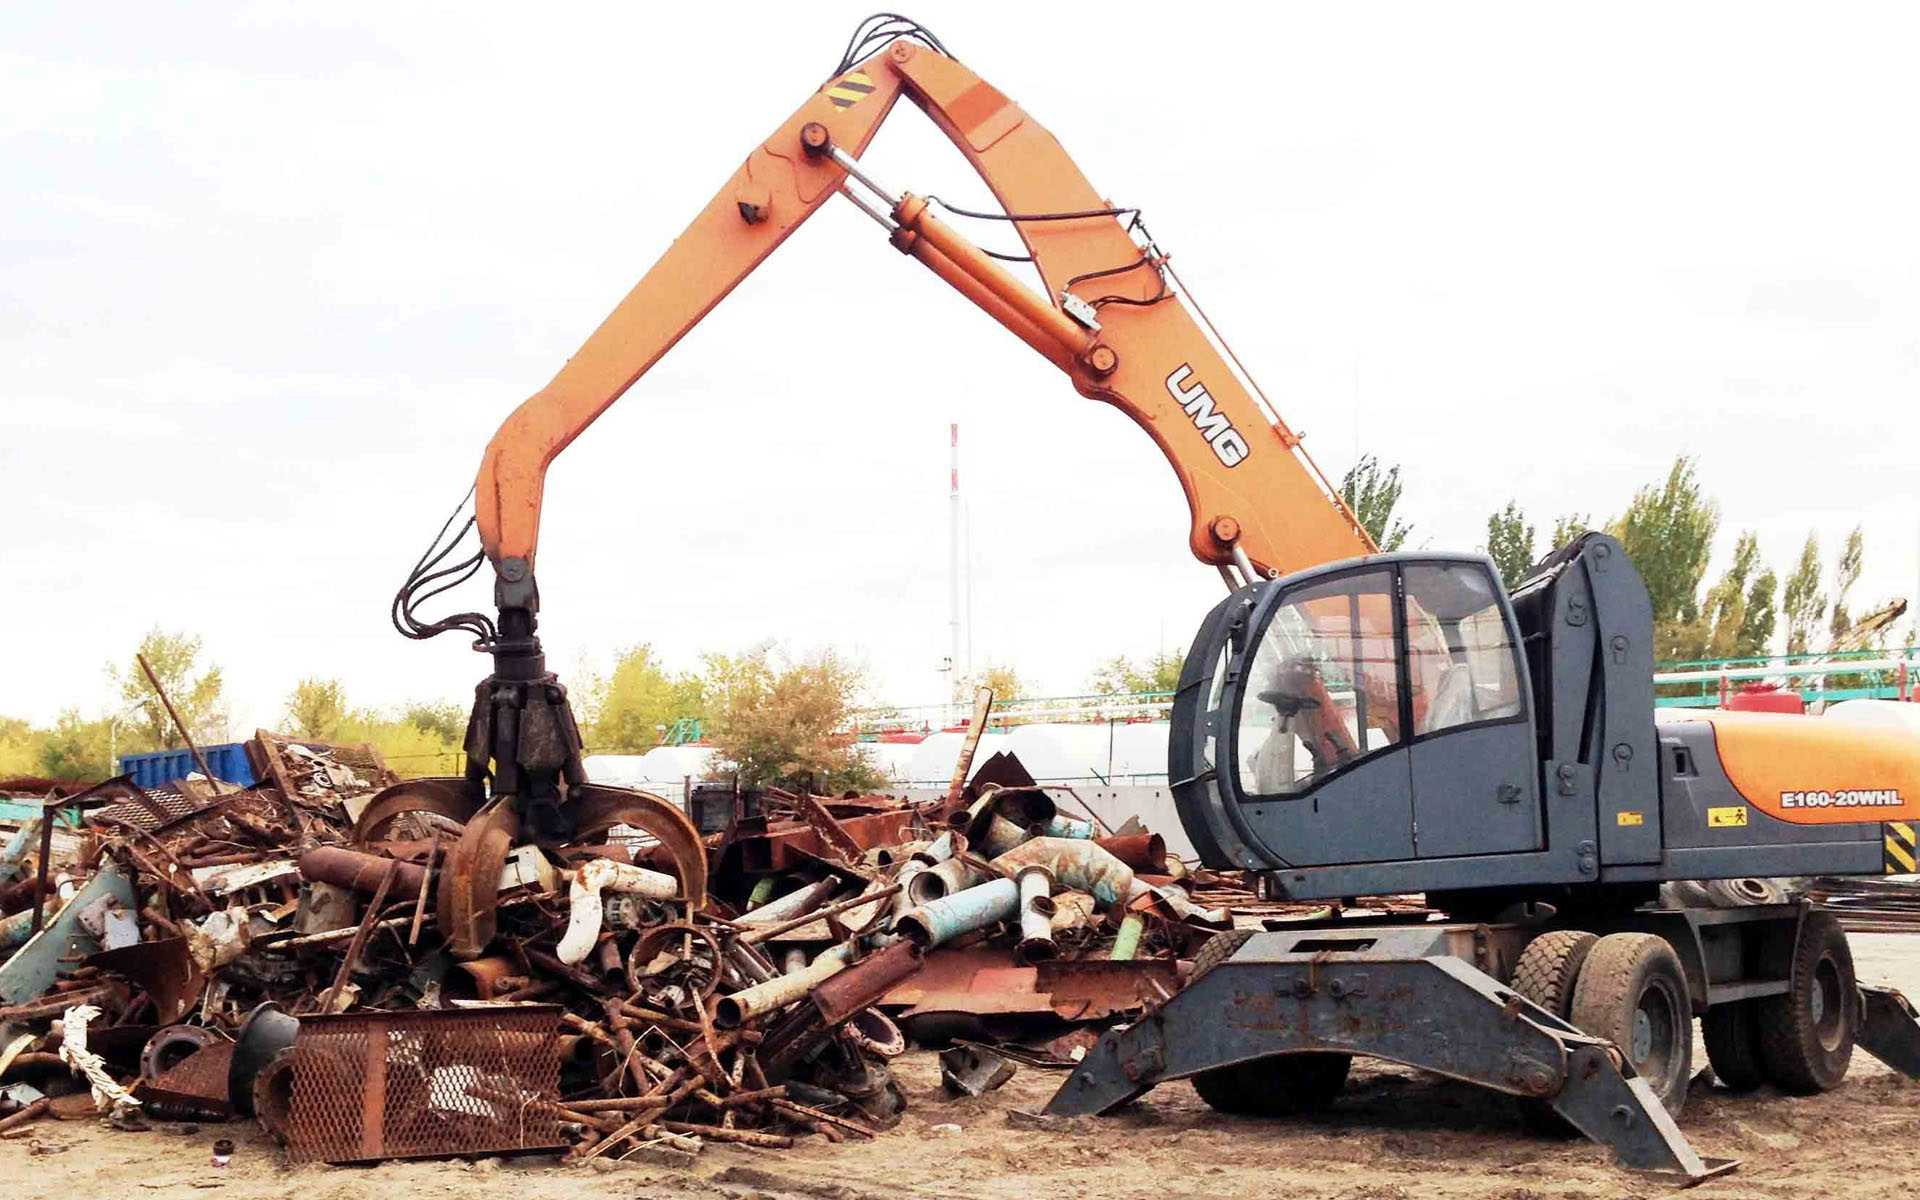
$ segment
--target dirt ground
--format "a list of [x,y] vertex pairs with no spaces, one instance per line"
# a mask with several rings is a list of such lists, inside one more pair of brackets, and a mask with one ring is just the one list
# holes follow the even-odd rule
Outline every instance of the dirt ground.
[[[912,1106],[901,1126],[875,1142],[832,1146],[811,1138],[789,1152],[710,1145],[691,1168],[616,1163],[563,1169],[549,1159],[389,1164],[364,1168],[282,1167],[272,1146],[249,1125],[114,1133],[88,1122],[41,1123],[28,1138],[0,1142],[0,1168],[9,1200],[216,1196],[223,1200],[502,1200],[683,1200],[891,1200],[896,1197],[966,1200],[1285,1197],[1289,1200],[1406,1200],[1477,1197],[1518,1200],[1659,1195],[1671,1185],[1613,1167],[1606,1152],[1584,1141],[1556,1142],[1523,1134],[1504,1098],[1397,1067],[1360,1063],[1345,1096],[1329,1114],[1313,1120],[1281,1122],[1220,1118],[1184,1083],[1165,1085],[1118,1117],[1078,1119],[1041,1129],[1018,1113],[1042,1108],[1062,1076],[1026,1068],[1007,1086],[981,1099],[953,1102],[941,1094],[934,1056],[917,1052],[895,1064]],[[1702,1155],[1743,1159],[1738,1171],[1688,1193],[1702,1200],[1755,1197],[1843,1199],[1916,1195],[1910,1153],[1920,1136],[1920,1086],[1858,1052],[1847,1084],[1826,1097],[1792,1098],[1770,1091],[1736,1097],[1698,1084],[1679,1123]],[[1861,977],[1920,993],[1920,938],[1856,936]],[[235,1137],[239,1148],[227,1169],[210,1166],[210,1144],[219,1136]]]

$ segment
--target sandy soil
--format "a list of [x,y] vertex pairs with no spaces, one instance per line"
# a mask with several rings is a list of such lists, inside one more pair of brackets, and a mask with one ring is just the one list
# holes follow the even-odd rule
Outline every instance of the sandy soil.
[[[305,1200],[583,1200],[602,1197],[624,1200],[890,1200],[894,1198],[1101,1200],[1108,1197],[1209,1198],[1285,1196],[1290,1200],[1404,1200],[1477,1197],[1517,1200],[1660,1195],[1669,1184],[1614,1168],[1604,1150],[1583,1141],[1544,1141],[1521,1132],[1504,1098],[1396,1067],[1363,1065],[1333,1112],[1315,1120],[1278,1122],[1220,1118],[1183,1083],[1164,1086],[1120,1116],[1038,1128],[1016,1110],[1038,1111],[1061,1077],[1025,1067],[1009,1085],[981,1099],[953,1102],[942,1096],[933,1055],[916,1053],[896,1064],[912,1105],[902,1125],[876,1142],[833,1146],[811,1139],[784,1153],[713,1145],[688,1169],[628,1163],[560,1168],[551,1159],[387,1164],[372,1168],[282,1167],[275,1149],[248,1125],[117,1133],[88,1122],[42,1123],[29,1138],[0,1142],[0,1163],[9,1200],[203,1196],[247,1200],[295,1196]],[[1740,1170],[1688,1193],[1700,1199],[1914,1196],[1911,1147],[1920,1141],[1920,1088],[1858,1052],[1847,1085],[1826,1097],[1792,1098],[1769,1091],[1736,1097],[1697,1084],[1680,1124],[1703,1155],[1744,1159]],[[1881,937],[1855,939],[1863,978],[1895,981],[1920,994],[1920,941]],[[210,1166],[210,1144],[221,1135],[239,1142],[231,1167]]]

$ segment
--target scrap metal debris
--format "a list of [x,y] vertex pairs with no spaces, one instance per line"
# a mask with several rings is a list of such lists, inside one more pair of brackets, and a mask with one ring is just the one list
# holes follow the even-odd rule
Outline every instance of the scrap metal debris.
[[[73,854],[34,856],[41,825],[0,843],[0,902],[12,912],[43,911],[0,970],[0,1113],[24,1123],[59,1111],[58,1099],[134,1121],[256,1119],[296,1162],[563,1152],[573,1160],[694,1154],[708,1141],[775,1149],[805,1138],[873,1138],[897,1122],[906,1104],[888,1064],[910,1041],[999,1043],[1024,1062],[1155,1004],[1178,988],[1180,964],[1229,914],[1146,829],[1108,829],[1066,790],[1039,787],[1010,755],[996,755],[938,800],[704,786],[689,800],[700,821],[657,796],[585,783],[570,790],[571,829],[527,831],[467,779],[398,780],[373,750],[259,732],[247,748],[261,782],[243,790],[197,778],[150,790],[123,778],[46,804],[79,828]],[[1013,1064],[966,1043],[948,1068],[954,1091],[976,1094],[1005,1080]]]

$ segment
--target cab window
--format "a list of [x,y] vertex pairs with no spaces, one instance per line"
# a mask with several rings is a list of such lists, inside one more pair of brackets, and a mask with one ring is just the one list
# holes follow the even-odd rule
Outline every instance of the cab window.
[[1255,650],[1241,690],[1237,732],[1237,768],[1242,793],[1251,796],[1296,795],[1349,764],[1402,740],[1391,570],[1375,570],[1352,574],[1297,589],[1276,608]]
[[1519,657],[1500,603],[1497,584],[1483,567],[1472,564],[1413,564],[1404,569],[1410,695],[1414,737],[1455,727],[1521,716]]

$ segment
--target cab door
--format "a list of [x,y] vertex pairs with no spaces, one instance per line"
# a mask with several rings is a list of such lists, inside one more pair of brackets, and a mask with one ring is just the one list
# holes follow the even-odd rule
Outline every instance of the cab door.
[[1411,725],[1408,739],[1416,853],[1421,858],[1504,853],[1540,849],[1544,844],[1535,741],[1529,695],[1509,607],[1487,564],[1475,560],[1408,561],[1402,565],[1407,681]]
[[1253,621],[1258,632],[1236,663],[1219,769],[1232,774],[1220,791],[1236,802],[1243,827],[1277,861],[1302,866],[1410,859],[1414,855],[1412,790],[1403,719],[1395,569],[1389,564],[1282,583]]

